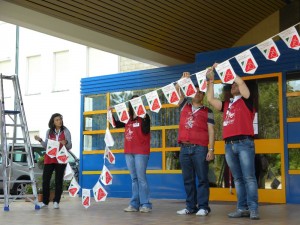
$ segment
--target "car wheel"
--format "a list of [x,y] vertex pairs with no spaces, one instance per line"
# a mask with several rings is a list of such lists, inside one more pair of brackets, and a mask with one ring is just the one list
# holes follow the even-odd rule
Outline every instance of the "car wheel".
[[26,183],[16,183],[13,188],[12,191],[13,194],[16,195],[25,195],[27,191],[27,186],[30,184]]

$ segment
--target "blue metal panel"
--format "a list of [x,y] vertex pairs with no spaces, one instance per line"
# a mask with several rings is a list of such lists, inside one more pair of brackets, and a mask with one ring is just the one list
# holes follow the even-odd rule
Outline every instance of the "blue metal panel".
[[298,122],[294,122],[292,123],[287,123],[287,138],[288,144],[296,143],[299,144],[300,142],[300,123]]
[[287,199],[287,203],[295,203],[299,204],[300,202],[300,194],[299,196],[300,190],[300,175],[289,175],[289,185],[287,186],[288,192]]

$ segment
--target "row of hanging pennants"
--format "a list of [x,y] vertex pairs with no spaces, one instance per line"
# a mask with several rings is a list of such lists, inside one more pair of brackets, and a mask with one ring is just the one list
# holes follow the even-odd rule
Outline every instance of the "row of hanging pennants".
[[[300,38],[295,26],[300,24],[298,23],[293,26],[270,38],[259,44],[252,47],[237,55],[219,64],[214,68],[223,83],[230,84],[234,82],[236,75],[230,63],[230,59],[235,58],[245,74],[254,74],[258,66],[258,65],[250,50],[257,47],[267,60],[270,60],[276,62],[280,56],[280,53],[273,39],[274,37],[279,35],[288,47],[295,50],[300,50]],[[102,185],[112,185],[113,177],[106,165],[105,166],[106,160],[111,164],[115,164],[115,156],[109,148],[115,144],[112,136],[107,126],[104,140],[106,144],[104,155],[103,167],[99,178],[92,189],[95,201],[98,202],[105,201],[108,194]],[[59,163],[67,163],[64,179],[72,179],[68,189],[70,197],[76,197],[81,188],[74,177],[74,173],[71,168],[68,162],[68,152],[64,147],[58,151],[59,147],[59,142],[48,140],[47,150],[46,152],[51,158],[56,157]],[[158,113],[162,106],[157,91],[160,89],[158,89],[138,97],[130,100],[129,100],[137,116],[144,117],[146,113],[146,110],[141,97],[145,96],[151,111]],[[179,95],[174,85],[175,82],[160,88],[169,103],[177,105],[180,99]],[[197,91],[191,79],[189,78],[185,78],[177,81],[178,84],[186,97],[194,97]],[[201,92],[206,92],[207,88],[207,77],[210,72],[209,68],[204,70],[191,75],[191,76],[195,75]],[[129,119],[129,116],[126,105],[126,101],[114,106],[118,117],[121,122],[127,123]],[[82,188],[82,205],[87,209],[91,203],[91,189]],[[115,126],[114,119],[110,110],[107,111],[107,119],[114,128]]]

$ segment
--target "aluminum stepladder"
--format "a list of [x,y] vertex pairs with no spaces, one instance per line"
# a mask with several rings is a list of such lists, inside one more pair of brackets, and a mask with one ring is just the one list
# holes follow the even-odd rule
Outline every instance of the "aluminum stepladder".
[[[34,202],[35,209],[41,209],[38,203],[36,182],[34,172],[34,167],[35,167],[27,124],[18,77],[17,75],[6,75],[0,74],[0,95],[1,105],[0,103],[1,120],[0,124],[1,130],[1,145],[2,167],[3,189],[4,207],[4,211],[9,211],[9,204],[16,199],[24,198],[25,199],[29,199],[33,204]],[[14,178],[12,172],[12,167],[14,167],[13,159],[14,155],[14,145],[17,143],[24,144],[25,151],[20,154],[26,154],[27,163],[26,174],[28,169],[28,174],[27,179],[19,180],[15,180],[18,178]],[[9,110],[5,109],[4,86],[4,80],[12,82],[14,93],[14,110]],[[31,185],[33,194],[29,195],[23,193],[15,194],[11,194],[11,188],[15,185]],[[12,135],[8,136],[6,132],[8,127],[12,131]],[[11,147],[12,148],[8,149],[8,141],[11,142]]]

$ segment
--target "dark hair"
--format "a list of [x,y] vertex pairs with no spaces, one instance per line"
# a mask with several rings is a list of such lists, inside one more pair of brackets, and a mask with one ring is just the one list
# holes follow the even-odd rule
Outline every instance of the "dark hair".
[[[129,114],[131,121],[133,119],[134,111],[130,102],[129,100]],[[140,96],[137,95],[134,95],[130,98],[132,99]]]
[[63,120],[63,116],[62,115],[58,113],[54,113],[51,117],[48,123],[48,127],[50,128],[50,132],[48,133],[52,134],[50,133],[55,133],[55,129],[54,120],[55,117],[60,117],[62,120],[61,132],[62,131],[64,130]]

